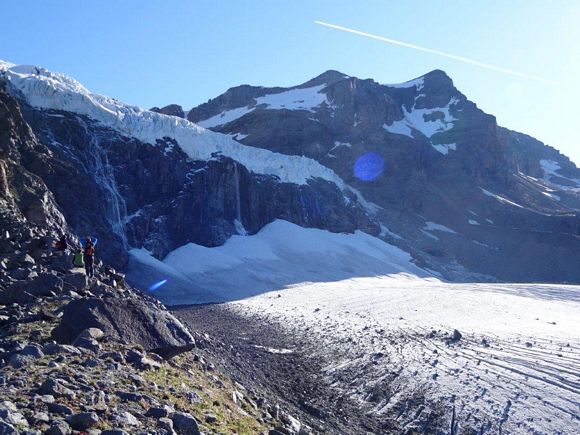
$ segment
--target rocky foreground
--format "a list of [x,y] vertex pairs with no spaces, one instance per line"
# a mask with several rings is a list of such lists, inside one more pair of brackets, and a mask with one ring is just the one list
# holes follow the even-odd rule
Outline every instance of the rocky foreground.
[[190,332],[158,302],[127,286],[122,275],[99,263],[96,278],[88,279],[82,269],[73,268],[70,256],[58,254],[51,249],[54,239],[41,230],[23,227],[3,234],[0,245],[0,434],[69,434],[73,433],[106,434],[140,433],[145,434],[255,434],[259,433],[280,434],[310,433],[309,429],[287,413],[276,403],[247,388],[216,367],[206,351],[218,345],[209,335]]

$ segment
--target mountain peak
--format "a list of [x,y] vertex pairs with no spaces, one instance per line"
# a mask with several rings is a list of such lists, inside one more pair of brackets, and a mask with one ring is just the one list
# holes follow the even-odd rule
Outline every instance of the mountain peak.
[[345,74],[335,70],[328,70],[303,84],[303,86],[314,86],[322,84],[331,84],[343,80],[349,76]]
[[450,76],[444,71],[439,69],[436,69],[429,72],[422,76],[422,77],[426,83],[431,83],[440,86],[446,86],[454,87],[453,82]]

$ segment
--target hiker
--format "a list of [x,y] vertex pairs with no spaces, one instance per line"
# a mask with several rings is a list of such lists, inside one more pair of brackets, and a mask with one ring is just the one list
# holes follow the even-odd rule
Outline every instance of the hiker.
[[68,253],[68,241],[66,235],[63,233],[59,239],[55,244],[55,248],[56,250],[61,252],[63,255]]
[[73,258],[73,266],[76,267],[85,267],[83,249],[78,249]]
[[94,266],[93,268],[94,261],[94,257],[95,247],[98,241],[96,237],[87,236],[85,240],[84,247],[84,260],[86,273],[88,277],[94,277]]

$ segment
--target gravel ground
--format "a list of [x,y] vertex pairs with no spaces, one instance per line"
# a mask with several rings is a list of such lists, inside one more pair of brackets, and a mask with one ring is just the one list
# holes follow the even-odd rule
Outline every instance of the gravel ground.
[[[175,306],[172,312],[193,330],[206,333],[222,343],[206,350],[211,356],[213,361],[220,365],[242,384],[251,387],[301,421],[321,433],[335,434],[400,433],[391,421],[362,413],[361,405],[351,400],[340,391],[327,383],[321,373],[325,362],[319,353],[312,350],[320,345],[306,336],[291,335],[274,322],[257,315],[237,313],[227,305]],[[229,347],[229,353],[223,350]]]

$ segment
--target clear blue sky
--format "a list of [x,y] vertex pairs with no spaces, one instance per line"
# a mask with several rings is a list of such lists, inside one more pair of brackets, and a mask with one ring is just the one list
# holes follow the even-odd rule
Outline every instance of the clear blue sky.
[[[540,1],[531,0],[487,1],[425,1],[227,0],[216,1],[136,0],[61,1],[51,0],[3,0],[0,33],[0,59],[16,63],[38,65],[73,76],[91,90],[146,108],[177,102],[188,109],[218,95],[230,87],[242,84],[289,86],[300,83],[328,69],[337,69],[347,74],[387,83],[405,81],[437,68],[446,70],[460,90],[487,112],[496,115],[500,125],[529,134],[555,147],[580,164],[579,116],[580,96],[578,81],[580,74],[580,0]],[[314,25],[315,19],[450,53],[560,82],[556,85],[519,78],[429,54]]]

